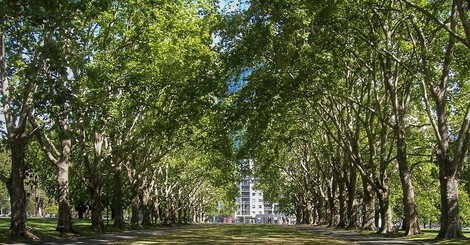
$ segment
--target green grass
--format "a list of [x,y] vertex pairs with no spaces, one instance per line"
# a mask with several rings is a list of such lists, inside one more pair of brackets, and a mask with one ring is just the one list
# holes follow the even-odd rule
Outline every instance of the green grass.
[[[303,229],[299,229],[294,226],[275,225],[243,224],[235,225],[196,225],[177,227],[152,226],[150,229],[154,229],[163,231],[157,236],[147,237],[142,237],[132,241],[127,241],[117,244],[157,244],[162,243],[186,244],[229,243],[243,243],[284,244],[353,244],[350,242],[344,241],[329,237],[322,236]],[[56,231],[57,219],[51,218],[28,218],[28,225],[33,233],[42,240],[58,239],[60,233]],[[433,240],[438,235],[438,230],[423,229],[422,234],[410,237],[402,237],[399,239],[408,240],[417,240],[427,241],[431,243],[457,245],[470,244],[470,230],[463,230],[466,239],[437,241]],[[79,233],[68,233],[64,236],[91,236],[99,233],[91,230],[91,220],[74,220],[74,229]],[[21,238],[15,238],[7,235],[10,222],[10,218],[6,217],[0,217],[0,243],[7,242],[27,242],[29,239]],[[110,222],[109,232],[118,232],[123,230],[114,228]],[[362,231],[361,233],[365,236],[376,232],[370,231]],[[397,237],[404,234],[399,233]]]
[[[47,238],[57,236],[60,234],[55,230],[57,223],[57,219],[33,218],[28,218],[28,226],[33,233],[35,235],[41,238]],[[25,238],[20,238],[12,237],[7,234],[10,224],[10,217],[2,217],[0,220],[0,242],[11,241],[16,241],[18,242],[26,240]]]
[[293,226],[276,225],[242,224],[237,225],[201,225],[186,227],[177,231],[163,233],[157,236],[139,238],[135,240],[122,242],[117,244],[196,244],[234,244],[245,243],[252,244],[256,243],[267,244],[329,244],[333,245],[338,244],[355,244],[351,242],[339,240],[334,238],[317,235],[310,232],[297,229]]
[[[54,218],[28,218],[28,226],[34,235],[38,237],[39,239],[44,240],[57,239],[61,234],[56,230],[58,219]],[[73,220],[73,227],[78,233],[67,233],[63,235],[69,237],[74,236],[87,236],[97,234],[96,231],[91,230],[91,220]],[[10,217],[0,217],[0,243],[7,241],[11,242],[14,241],[18,242],[25,241],[29,239],[23,238],[12,237],[7,234],[10,224]],[[112,232],[122,231],[122,229],[113,228],[110,222],[109,231]]]
[[454,244],[459,245],[470,244],[470,230],[462,230],[463,233],[466,238],[464,239],[448,240],[444,240],[438,241],[434,240],[440,231],[436,229],[422,229],[422,234],[412,236],[407,238],[407,239],[412,240],[423,240],[435,242],[439,244],[447,245],[448,244]]

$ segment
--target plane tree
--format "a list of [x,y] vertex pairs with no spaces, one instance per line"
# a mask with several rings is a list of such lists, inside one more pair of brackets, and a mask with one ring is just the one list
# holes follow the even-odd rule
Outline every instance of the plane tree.
[[468,82],[468,52],[470,33],[470,26],[468,20],[468,8],[463,7],[467,4],[459,0],[440,4],[404,2],[418,13],[413,14],[409,24],[413,46],[416,50],[418,63],[412,67],[420,76],[416,79],[421,83],[423,106],[427,114],[435,136],[435,154],[437,163],[439,167],[439,173],[441,204],[440,230],[437,239],[447,239],[464,237],[461,228],[459,214],[459,184],[463,167],[466,162],[469,147],[470,123],[470,103],[466,94]]

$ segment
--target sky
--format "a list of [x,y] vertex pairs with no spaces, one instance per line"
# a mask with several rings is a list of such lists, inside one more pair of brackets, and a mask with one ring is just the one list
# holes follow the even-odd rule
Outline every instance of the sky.
[[224,13],[232,13],[238,10],[242,10],[247,8],[248,4],[248,1],[246,0],[220,0],[219,3],[220,8],[222,9]]

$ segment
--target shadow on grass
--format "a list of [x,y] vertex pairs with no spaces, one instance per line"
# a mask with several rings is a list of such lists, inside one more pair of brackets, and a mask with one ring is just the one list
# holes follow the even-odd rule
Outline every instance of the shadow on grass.
[[220,244],[259,243],[266,244],[333,244],[353,244],[353,243],[332,238],[313,234],[308,232],[296,229],[292,226],[274,225],[255,225],[241,224],[239,225],[200,225],[175,232],[162,233],[161,235],[141,238],[131,241],[126,241],[120,244],[173,244],[211,244],[215,243]]
[[[56,230],[58,219],[56,218],[28,218],[28,227],[34,235],[38,237],[40,241],[47,240],[55,240],[60,239],[60,232]],[[89,236],[98,234],[102,233],[91,230],[91,220],[73,220],[73,228],[77,233],[65,233],[63,237]],[[7,234],[10,224],[10,217],[0,217],[0,243],[5,242],[13,243],[16,242],[27,242],[32,240],[26,238],[18,237],[14,237]],[[109,226],[109,232],[116,232],[123,231],[123,229],[119,229]]]

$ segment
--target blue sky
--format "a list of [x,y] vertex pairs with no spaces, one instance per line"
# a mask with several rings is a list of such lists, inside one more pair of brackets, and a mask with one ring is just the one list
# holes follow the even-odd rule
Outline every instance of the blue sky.
[[219,5],[221,9],[222,9],[224,13],[232,13],[236,11],[237,10],[241,10],[246,9],[248,5],[248,1],[246,0],[220,0]]

